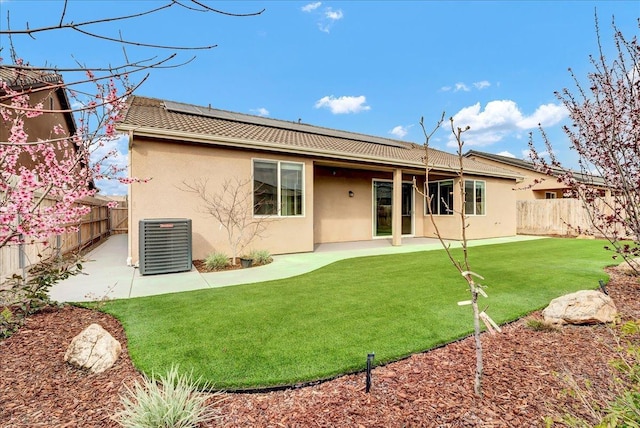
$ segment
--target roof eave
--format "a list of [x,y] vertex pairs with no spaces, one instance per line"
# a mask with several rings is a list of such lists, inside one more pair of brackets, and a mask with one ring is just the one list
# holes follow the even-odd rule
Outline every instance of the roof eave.
[[[133,125],[124,123],[120,123],[115,126],[118,132],[131,132],[139,136],[163,139],[186,141],[194,143],[213,144],[229,147],[248,149],[263,149],[283,153],[310,156],[320,156],[328,158],[358,162],[382,164],[392,167],[424,168],[424,163],[420,162],[395,160],[383,157],[360,155],[355,155],[343,152],[302,147],[283,146],[279,144],[260,141],[209,135],[149,127]],[[466,173],[475,175],[511,179],[517,180],[521,176],[517,174],[503,174],[484,171],[466,170]],[[430,165],[439,171],[450,172],[457,172],[460,167],[445,165]]]

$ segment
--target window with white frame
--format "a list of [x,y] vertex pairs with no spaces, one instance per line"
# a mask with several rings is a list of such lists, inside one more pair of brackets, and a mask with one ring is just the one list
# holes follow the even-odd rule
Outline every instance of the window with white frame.
[[[454,183],[453,180],[444,180],[440,181],[429,182],[426,186],[427,188],[427,194],[430,198],[431,206],[431,212],[435,215],[453,215],[454,206],[453,199],[453,187]],[[425,197],[425,215],[429,214],[427,203],[427,199]]]
[[465,180],[465,215],[485,215],[486,195],[486,185],[485,181],[473,180]]
[[254,215],[299,216],[303,216],[304,188],[303,180],[304,174],[304,167],[303,163],[265,160],[253,160],[253,177]]

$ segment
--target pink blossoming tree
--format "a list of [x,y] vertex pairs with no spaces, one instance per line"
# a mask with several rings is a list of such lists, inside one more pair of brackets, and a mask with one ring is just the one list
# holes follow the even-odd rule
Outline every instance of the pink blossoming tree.
[[[583,84],[570,68],[576,87],[574,91],[565,88],[555,94],[568,110],[572,125],[563,127],[572,148],[579,156],[579,172],[564,169],[556,157],[551,143],[541,128],[541,134],[551,161],[546,161],[536,150],[532,136],[530,140],[531,158],[541,171],[556,175],[557,179],[568,187],[567,196],[580,198],[591,221],[594,233],[609,239],[613,251],[625,259],[640,256],[640,46],[636,35],[630,39],[624,36],[613,22],[615,57],[606,58],[596,15],[596,31],[599,51],[597,56],[591,56],[590,61],[594,69],[587,77],[587,84]],[[640,18],[637,24],[640,30]]]
[[[0,65],[4,78],[0,83],[0,126],[7,131],[7,141],[0,141],[0,247],[23,242],[29,239],[41,241],[74,229],[80,218],[89,212],[90,208],[81,203],[84,198],[94,195],[97,190],[93,184],[95,179],[110,178],[125,182],[132,179],[125,177],[124,172],[116,167],[104,168],[105,163],[118,154],[112,149],[96,160],[90,155],[115,137],[114,122],[119,119],[125,96],[132,90],[125,77],[119,78],[124,90],[122,96],[118,93],[113,75],[106,84],[98,80],[87,70],[87,80],[95,85],[96,93],[86,106],[65,111],[46,109],[42,102],[31,102],[32,98],[40,99],[39,92],[52,96],[58,89],[67,87],[58,74],[27,67],[19,63],[12,66]],[[46,138],[29,138],[28,123],[34,123],[43,116],[55,114],[62,119],[64,114],[78,114],[77,128],[68,132],[63,123],[55,123]]]
[[[191,13],[201,12],[235,16],[250,16],[262,13],[234,14],[214,9],[196,0],[187,0],[183,2],[168,1],[161,6],[128,15],[113,16],[85,21],[65,21],[71,3],[62,0],[60,16],[53,26],[11,28],[7,9],[7,24],[0,28],[0,35],[9,40],[10,64],[0,57],[0,128],[3,132],[0,144],[0,249],[6,246],[32,241],[45,242],[52,236],[75,230],[75,226],[90,209],[81,202],[97,192],[96,180],[110,179],[125,183],[148,180],[129,177],[113,160],[118,150],[105,150],[110,140],[116,139],[115,124],[119,119],[127,97],[148,77],[149,71],[156,68],[176,67],[186,63],[174,64],[175,52],[162,57],[154,56],[152,60],[130,61],[127,56],[121,65],[91,68],[79,65],[69,68],[33,66],[21,59],[14,48],[13,39],[17,37],[31,37],[53,31],[74,31],[87,37],[127,46],[133,46],[157,50],[190,50],[211,49],[216,45],[194,46],[171,46],[143,43],[92,31],[97,25],[112,22],[126,22],[173,8],[182,8]],[[53,108],[40,101],[49,97],[61,90],[70,102],[62,108]],[[54,119],[45,135],[30,135],[32,127],[38,120],[47,123]],[[136,73],[140,76],[138,84],[131,83],[128,77]],[[62,121],[65,116],[74,118],[72,127]],[[3,46],[1,53],[7,53],[7,46]],[[66,83],[61,77],[64,72]]]

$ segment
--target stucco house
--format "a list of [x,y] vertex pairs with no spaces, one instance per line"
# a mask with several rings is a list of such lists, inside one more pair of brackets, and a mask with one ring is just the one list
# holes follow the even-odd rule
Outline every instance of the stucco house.
[[[538,171],[532,162],[524,160],[480,151],[471,150],[464,154],[466,158],[498,167],[510,170],[522,176],[523,180],[514,189],[517,200],[558,199],[565,197],[565,193],[569,188],[563,183],[558,181],[557,176],[565,172],[559,168],[553,170],[557,175],[548,175],[542,172]],[[578,172],[573,172],[574,178],[578,181],[595,187],[600,190],[603,197],[609,192],[601,177],[583,174]]]
[[[517,216],[517,234],[573,236],[593,234],[600,237],[601,232],[594,228],[592,222],[592,215],[585,208],[581,199],[572,196],[567,185],[557,178],[568,171],[558,168],[552,168],[549,175],[537,171],[533,163],[528,161],[489,153],[472,150],[463,155],[468,159],[494,166],[508,169],[522,176],[523,180],[514,187],[513,192],[516,196]],[[611,198],[611,189],[606,186],[602,177],[571,171],[573,178],[579,183],[588,187],[596,192],[602,204],[601,209],[606,213],[611,209],[606,205],[615,206],[615,202]]]
[[[0,104],[9,106],[16,95],[29,95],[29,105],[34,106],[40,104],[46,113],[33,117],[24,117],[24,130],[30,143],[42,140],[60,140],[75,134],[77,130],[66,89],[61,75],[51,71],[29,67],[9,65],[0,65],[0,80],[3,84],[0,88]],[[69,232],[51,239],[48,246],[39,241],[5,246],[0,249],[0,282],[16,274],[26,277],[26,269],[39,260],[40,256],[50,254],[50,251],[63,252],[75,250],[84,242],[93,238],[94,224],[87,222],[86,226],[82,225],[78,233]],[[23,150],[17,158],[16,166],[30,169],[42,164],[42,157],[35,157]],[[52,146],[58,159],[63,159],[72,150],[78,150],[74,144],[61,142]],[[13,125],[12,117],[7,120],[0,118],[0,142],[7,142]],[[93,198],[88,198],[82,202],[99,210],[99,206],[107,203]],[[46,196],[40,207],[50,206],[55,203],[55,199]],[[13,177],[4,177],[11,187],[15,185]],[[56,126],[61,128],[62,132],[53,133]],[[89,180],[88,186],[94,190],[94,183]],[[0,191],[0,201],[4,196]],[[91,234],[86,230],[91,228]]]
[[[27,141],[33,142],[73,135],[76,131],[76,124],[73,116],[70,112],[70,103],[60,75],[51,71],[11,66],[0,66],[0,81],[4,82],[10,89],[29,96],[30,105],[42,104],[43,109],[51,112],[34,117],[24,119],[24,130],[28,136]],[[9,123],[0,120],[0,141],[7,141],[9,133]],[[0,88],[0,102],[4,104],[11,104],[5,91]],[[20,159],[21,164],[28,166],[35,162],[28,155]],[[56,125],[61,126],[64,131],[64,135],[54,135],[53,130]]]
[[[401,245],[402,237],[434,237],[434,231],[426,212],[425,199],[411,186],[415,177],[419,189],[427,188],[431,194],[437,195],[434,207],[440,231],[447,239],[461,239],[459,221],[449,208],[458,209],[459,188],[456,173],[459,164],[457,156],[437,150],[430,150],[430,182],[425,186],[424,146],[413,143],[319,127],[303,123],[271,119],[158,99],[132,96],[116,129],[129,136],[129,170],[132,177],[152,177],[151,182],[129,184],[129,263],[138,263],[139,220],[158,218],[187,218],[192,220],[192,250],[194,259],[203,258],[213,250],[230,252],[224,232],[211,217],[202,213],[200,200],[194,195],[184,191],[183,184],[206,179],[212,192],[228,179],[248,180],[252,184],[253,216],[269,216],[269,222],[264,234],[251,243],[251,248],[278,254],[314,251],[315,244],[381,239],[390,239],[393,245]],[[475,197],[467,202],[468,223],[467,236],[471,239],[516,235],[516,209],[514,188],[520,176],[512,171],[464,158],[466,190]]]

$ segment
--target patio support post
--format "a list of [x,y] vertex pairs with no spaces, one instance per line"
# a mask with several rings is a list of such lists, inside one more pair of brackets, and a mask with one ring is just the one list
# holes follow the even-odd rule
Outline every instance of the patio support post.
[[395,169],[393,177],[392,216],[392,246],[401,246],[402,226],[402,169]]

